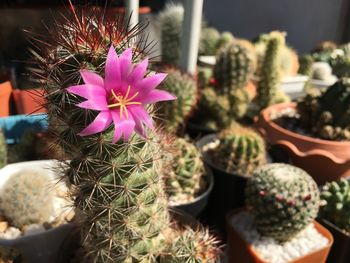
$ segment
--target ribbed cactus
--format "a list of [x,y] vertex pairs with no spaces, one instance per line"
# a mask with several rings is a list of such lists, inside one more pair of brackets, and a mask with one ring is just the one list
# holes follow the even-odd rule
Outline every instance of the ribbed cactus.
[[349,181],[345,179],[342,179],[338,182],[331,182],[326,184],[322,189],[321,194],[321,199],[326,203],[321,206],[320,213],[321,217],[325,218],[340,228],[350,233],[350,186]]
[[232,43],[234,39],[234,37],[231,32],[222,32],[218,40],[217,39],[216,48],[217,52],[220,52],[220,49],[224,48],[228,45]]
[[[298,102],[298,112],[300,115],[302,125],[303,124],[313,132],[318,137],[329,140],[350,140],[350,109],[349,105],[350,101],[350,80],[346,78],[340,80],[329,88],[322,94],[316,94],[310,98],[310,95],[306,96],[305,98]],[[312,107],[308,106],[312,104]]]
[[7,163],[7,148],[6,144],[5,137],[1,129],[0,130],[0,168],[4,167]]
[[165,9],[159,13],[158,17],[159,25],[161,32],[161,42],[162,62],[168,65],[177,66],[179,62],[180,54],[180,43],[182,31],[182,24],[184,12],[184,7],[180,4],[171,3],[166,5]]
[[192,143],[185,139],[181,138],[176,138],[172,144],[173,145],[169,151],[170,152],[169,159],[169,164],[164,167],[164,172],[166,175],[165,181],[166,191],[172,204],[176,204],[185,203],[193,200],[196,196],[205,186],[205,182],[203,177],[205,173],[204,165],[199,151]]
[[[152,119],[148,117],[148,113],[152,115],[152,106],[134,111],[135,107],[145,107],[138,100],[144,99],[143,103],[148,104],[159,100],[163,96],[170,96],[167,92],[154,89],[165,75],[157,74],[157,78],[147,70],[147,60],[142,60],[145,56],[145,48],[144,41],[134,43],[138,31],[129,31],[124,17],[114,17],[110,19],[96,9],[91,14],[75,11],[73,17],[64,19],[49,30],[47,45],[33,52],[37,58],[41,79],[45,85],[50,130],[71,161],[65,162],[68,166],[64,178],[71,184],[71,193],[80,216],[81,235],[86,253],[85,262],[126,262],[158,262],[161,257],[170,254],[168,231],[172,231],[167,208],[168,204],[164,191],[163,179],[159,169],[161,160],[160,146],[162,137],[153,130],[147,130],[143,125],[152,126]],[[101,103],[103,111],[91,110],[97,103]],[[179,255],[174,254],[167,262],[174,262]],[[116,121],[112,122],[107,115],[96,115],[110,113]],[[123,79],[123,81],[114,81],[112,87],[110,78]],[[98,92],[100,97],[90,96],[91,92]],[[141,88],[137,93],[133,90],[138,84]],[[97,130],[92,131],[92,123],[99,124],[94,126]],[[89,97],[88,102],[78,95]],[[131,117],[135,122],[135,126],[131,126]],[[89,69],[88,73],[80,69]],[[93,84],[83,85],[87,81]],[[94,103],[87,105],[91,99]],[[135,62],[140,62],[136,67]]]
[[203,27],[201,31],[200,37],[199,48],[199,55],[211,56],[216,54],[217,43],[220,37],[220,34],[217,29],[216,29],[212,27]]
[[280,63],[280,59],[285,42],[285,37],[283,33],[279,32],[271,32],[267,41],[266,46],[266,50],[261,68],[259,79],[257,87],[257,96],[256,100],[258,105],[260,109],[266,108],[266,107],[271,105],[282,101],[287,99],[287,97],[283,96],[280,86],[282,80],[283,74],[281,70]]
[[53,221],[55,204],[53,203],[58,192],[54,190],[54,182],[48,176],[39,174],[34,171],[23,171],[11,176],[5,184],[0,197],[0,209],[10,224],[16,227],[21,228],[27,225],[34,224],[39,224],[50,223]]
[[168,91],[173,94],[177,97],[177,99],[168,103],[160,105],[160,117],[164,118],[167,131],[174,133],[182,126],[184,125],[188,117],[189,117],[197,103],[198,97],[198,90],[196,81],[189,75],[182,73],[178,70],[174,69],[165,70],[168,74],[166,79],[161,85],[161,89]]
[[314,61],[313,57],[311,55],[307,54],[308,55],[304,55],[299,58],[299,62],[300,66],[298,72],[300,74],[305,75],[309,77],[313,76],[312,75],[312,68]]
[[291,239],[308,225],[317,216],[320,202],[320,198],[317,185],[310,175],[301,169],[287,164],[276,163],[272,164],[267,164],[258,168],[248,180],[246,188],[246,203],[255,217],[255,224],[259,232],[265,236],[271,237],[280,242],[285,242]]
[[232,124],[231,126],[218,134],[219,145],[216,148],[212,149],[210,153],[214,162],[228,172],[239,174],[243,176],[250,176],[256,168],[266,163],[266,152],[264,140],[262,138],[259,134],[252,130],[236,124]]

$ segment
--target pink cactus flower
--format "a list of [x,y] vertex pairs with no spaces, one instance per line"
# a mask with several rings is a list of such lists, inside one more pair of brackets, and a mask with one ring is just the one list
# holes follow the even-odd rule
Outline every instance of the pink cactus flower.
[[161,101],[174,100],[175,96],[165,91],[156,89],[156,87],[165,79],[166,74],[160,73],[145,77],[148,65],[148,60],[146,59],[139,64],[133,65],[132,60],[132,48],[125,50],[119,57],[112,45],[107,56],[105,68],[105,79],[93,72],[86,70],[81,70],[80,73],[85,84],[68,87],[66,90],[70,93],[83,97],[87,100],[77,104],[78,107],[86,109],[100,111],[96,118],[84,129],[78,134],[81,136],[86,136],[105,131],[113,122],[114,126],[114,132],[113,143],[117,142],[123,135],[124,141],[128,141],[134,130],[145,138],[145,126],[153,129],[153,122],[144,106]]

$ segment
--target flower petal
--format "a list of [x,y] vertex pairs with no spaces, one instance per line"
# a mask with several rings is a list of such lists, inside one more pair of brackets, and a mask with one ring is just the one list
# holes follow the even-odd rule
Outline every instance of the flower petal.
[[121,77],[125,79],[123,80],[127,80],[127,78],[129,75],[132,68],[132,49],[130,48],[128,48],[119,56],[120,66]]
[[160,74],[155,74],[146,78],[143,79],[134,85],[137,90],[138,91],[143,94],[146,94],[157,87],[166,77],[168,75],[164,73],[158,73]]
[[145,104],[149,104],[154,103],[161,101],[175,100],[176,98],[177,97],[168,92],[163,90],[159,90],[155,89],[150,92],[145,96],[142,98],[142,102]]
[[86,136],[101,132],[108,128],[108,127],[112,122],[112,117],[110,113],[110,112],[105,111],[107,112],[100,112],[94,120],[94,121],[89,124],[86,128],[79,133],[77,134],[81,136]]
[[100,86],[89,84],[83,84],[85,85],[81,85],[71,86],[66,89],[68,92],[82,97],[88,99],[94,99],[95,97],[102,96],[106,97],[106,92],[104,88]]
[[[153,123],[152,119],[148,113],[143,107],[143,106],[131,106],[127,108],[132,115],[137,125],[140,121],[141,125],[143,122],[147,127],[152,128],[153,128]],[[142,128],[142,125],[141,126]]]
[[80,73],[82,77],[85,84],[89,84],[98,86],[103,87],[104,85],[104,81],[102,77],[95,73],[91,71],[87,70],[80,70]]
[[112,142],[112,143],[116,143],[121,137],[123,134],[124,136],[124,142],[128,141],[135,128],[135,122],[130,114],[127,120],[123,115],[121,119],[119,110],[114,110],[116,111],[111,111],[112,118],[114,123],[114,136]]
[[105,68],[105,82],[104,82],[106,91],[110,91],[113,87],[114,89],[118,83],[121,83],[121,79],[120,60],[116,52],[113,46],[114,45],[112,45],[109,50],[107,57]]
[[93,110],[97,110],[101,111],[108,110],[106,99],[106,97],[104,96],[95,96],[94,98],[80,103],[75,106],[82,108]]
[[142,62],[135,66],[135,67],[132,72],[131,72],[129,76],[128,81],[131,85],[132,87],[134,83],[135,83],[143,78],[146,72],[148,65],[148,59],[146,59],[142,61]]

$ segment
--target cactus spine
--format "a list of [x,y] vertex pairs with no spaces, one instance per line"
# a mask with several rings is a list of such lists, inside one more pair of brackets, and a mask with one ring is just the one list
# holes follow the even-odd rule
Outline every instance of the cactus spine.
[[185,139],[181,138],[176,138],[172,145],[174,145],[170,155],[170,172],[167,164],[165,168],[167,176],[165,180],[166,190],[169,196],[169,200],[174,204],[185,203],[193,200],[196,196],[203,188],[204,184],[203,177],[205,173],[204,166],[200,153],[194,145]]
[[[161,256],[169,254],[166,232],[171,230],[164,187],[159,168],[161,157],[159,151],[160,146],[159,135],[149,131],[147,140],[135,134],[125,143],[122,139],[112,144],[113,132],[112,126],[102,132],[84,137],[77,135],[96,116],[94,112],[75,106],[82,100],[66,91],[67,86],[81,82],[79,71],[82,67],[103,74],[106,55],[112,43],[119,54],[134,41],[135,32],[129,32],[124,17],[109,19],[103,14],[95,10],[91,14],[75,11],[73,18],[65,19],[49,32],[48,45],[44,48],[34,51],[46,90],[47,107],[51,131],[70,160],[65,171],[65,178],[71,185],[71,193],[76,207],[80,212],[81,234],[86,252],[85,262],[157,262]],[[144,56],[144,45],[135,43],[133,62]],[[179,256],[174,254],[167,262],[172,262]]]
[[5,137],[1,129],[0,130],[0,168],[4,167],[7,163],[7,150]]
[[283,101],[287,99],[279,87],[282,80],[282,73],[280,67],[280,58],[283,47],[285,44],[285,38],[282,32],[271,32],[267,41],[266,46],[266,50],[261,68],[260,77],[257,88],[257,102],[260,109],[266,108],[266,107]]
[[264,141],[259,134],[252,130],[236,124],[232,124],[230,127],[219,133],[218,138],[220,143],[216,148],[212,149],[210,154],[215,162],[228,172],[235,173],[245,176],[250,176],[256,168],[266,163],[266,153]]
[[323,188],[321,194],[321,198],[325,203],[325,205],[321,207],[320,213],[322,217],[328,220],[333,223],[340,228],[350,233],[350,188],[349,181],[345,179],[342,179],[338,182],[331,182],[326,184]]
[[280,242],[285,242],[291,239],[308,225],[317,215],[320,202],[317,185],[313,179],[304,171],[299,168],[287,164],[277,163],[272,164],[267,164],[258,168],[248,180],[246,188],[246,203],[255,217],[255,224],[259,232],[263,235],[271,237]]
[[169,132],[174,133],[184,124],[196,105],[198,97],[197,95],[198,91],[196,82],[192,77],[175,69],[167,70],[168,75],[164,82],[161,84],[161,88],[173,94],[177,97],[177,100],[167,103],[160,105],[160,113],[166,120],[165,127]]

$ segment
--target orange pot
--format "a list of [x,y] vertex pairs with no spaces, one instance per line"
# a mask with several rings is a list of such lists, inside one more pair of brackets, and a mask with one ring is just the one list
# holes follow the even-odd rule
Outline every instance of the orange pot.
[[44,93],[43,89],[30,89],[28,90],[13,90],[13,94],[16,105],[17,113],[20,114],[45,113],[46,111],[42,106],[45,102]]
[[315,180],[320,186],[326,182],[339,180],[342,177],[350,176],[350,142],[344,142],[324,140],[307,136],[301,135],[283,128],[271,120],[270,116],[272,112],[277,112],[289,108],[296,109],[296,103],[283,103],[268,107],[261,112],[256,124],[258,129],[260,132],[270,144],[280,146],[287,151],[293,164],[307,171]]
[[10,98],[12,91],[12,86],[10,81],[7,81],[3,83],[0,83],[0,117],[4,117],[9,116],[9,104]]
[[[239,209],[231,211],[226,217],[228,241],[227,248],[228,262],[231,263],[269,263],[264,260],[257,254],[252,245],[245,241],[229,222],[231,217],[245,209]],[[333,238],[330,232],[320,224],[314,220],[313,223],[317,231],[322,235],[329,241],[327,246],[321,249],[308,254],[304,256],[294,260],[288,263],[325,263],[333,242]],[[273,251],[270,252],[273,253]]]

